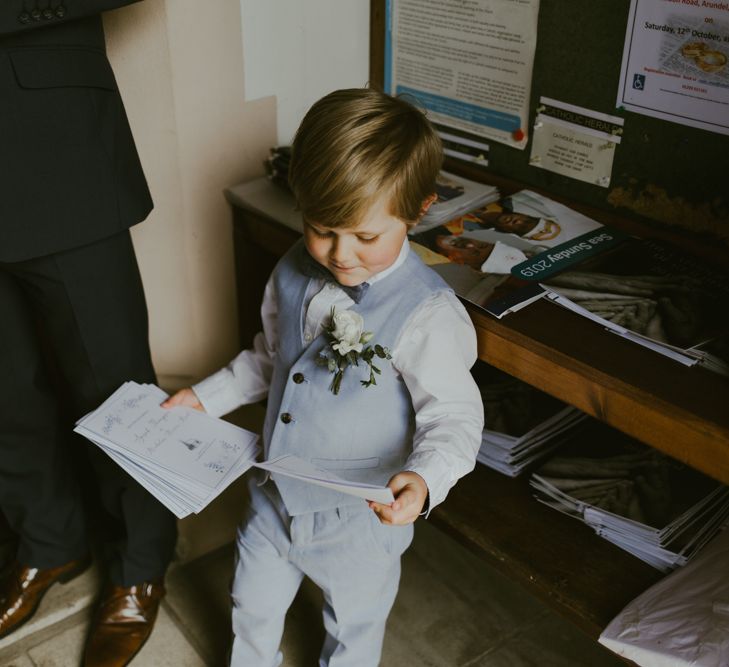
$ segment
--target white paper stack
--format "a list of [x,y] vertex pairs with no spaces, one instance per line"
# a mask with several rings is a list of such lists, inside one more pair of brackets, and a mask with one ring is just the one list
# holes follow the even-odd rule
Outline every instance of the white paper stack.
[[473,210],[499,199],[499,192],[496,187],[477,182],[443,171],[439,175],[436,185],[437,201],[430,207],[417,226],[413,228],[412,233],[419,233],[452,220]]
[[[581,519],[601,536],[663,572],[686,564],[716,533],[729,516],[729,488],[695,470],[616,432],[612,436],[614,443],[605,440],[605,427],[595,426],[583,435],[590,447],[580,447],[580,443],[574,442],[539,468],[529,479],[538,500],[573,517]],[[595,452],[595,456],[587,456],[588,451]]]
[[394,497],[390,488],[384,486],[347,480],[340,477],[334,473],[317,467],[305,460],[293,455],[287,454],[274,459],[254,464],[254,466],[267,471],[275,475],[282,475],[342,493],[388,505],[394,501]]
[[253,464],[257,452],[258,435],[190,408],[178,407],[166,410],[159,405],[168,397],[164,391],[153,385],[126,382],[95,410],[78,421],[74,430],[96,444],[150,493],[180,518],[200,511]]
[[368,500],[389,504],[394,500],[391,490],[387,487],[342,479],[333,472],[321,469],[296,456],[286,455],[270,461],[256,463],[258,435],[199,411],[182,407],[166,409],[159,406],[168,396],[158,386],[126,382],[95,410],[78,421],[74,430],[94,443],[179,518],[199,512],[241,475],[253,466],[275,474],[283,475]]
[[482,443],[477,458],[479,462],[511,477],[516,477],[527,467],[547,455],[563,443],[565,434],[572,434],[575,428],[587,418],[586,414],[571,406],[567,406],[519,437],[487,429],[483,430]]
[[474,369],[474,376],[478,384],[483,402],[486,427],[482,435],[482,442],[477,461],[511,477],[516,477],[527,467],[547,455],[575,431],[587,419],[587,415],[555,398],[491,366],[480,364]]
[[660,529],[652,530],[648,527],[621,517],[590,507],[586,508],[584,517],[586,522],[602,537],[610,541],[664,572],[686,564],[706,543],[712,539],[729,516],[729,491],[723,487],[716,489],[700,500],[682,516]]

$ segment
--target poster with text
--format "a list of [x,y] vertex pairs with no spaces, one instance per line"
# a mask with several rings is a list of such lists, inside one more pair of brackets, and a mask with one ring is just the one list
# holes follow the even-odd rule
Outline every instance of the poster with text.
[[529,98],[537,36],[538,0],[388,0],[386,7],[385,90],[391,94],[409,94],[424,108],[433,121],[521,149],[527,145]]
[[723,134],[729,134],[729,0],[632,0],[630,9],[617,104],[628,110]]

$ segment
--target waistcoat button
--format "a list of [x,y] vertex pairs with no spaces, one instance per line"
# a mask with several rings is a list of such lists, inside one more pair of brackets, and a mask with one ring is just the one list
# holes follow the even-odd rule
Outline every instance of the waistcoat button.
[[293,416],[289,413],[282,413],[280,416],[281,421],[285,424],[288,424],[293,421]]
[[295,384],[301,384],[305,379],[304,375],[301,373],[295,373],[292,378]]

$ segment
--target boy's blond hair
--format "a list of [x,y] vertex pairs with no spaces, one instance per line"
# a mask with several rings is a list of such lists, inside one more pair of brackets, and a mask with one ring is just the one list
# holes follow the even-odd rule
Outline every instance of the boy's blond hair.
[[423,113],[404,99],[390,96],[373,89],[343,89],[328,94],[313,105],[304,118],[294,138],[289,174],[289,181],[304,219],[326,227],[348,227],[358,224],[368,207],[384,194],[390,197],[390,214],[410,225],[415,224],[422,214],[421,208],[426,199],[435,192],[436,178],[442,163],[442,147],[438,135]]

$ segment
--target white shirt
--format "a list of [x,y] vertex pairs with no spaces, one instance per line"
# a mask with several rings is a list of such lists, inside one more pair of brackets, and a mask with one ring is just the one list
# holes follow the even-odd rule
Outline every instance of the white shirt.
[[[415,431],[412,450],[404,469],[418,473],[426,482],[429,493],[429,510],[441,502],[458,479],[473,469],[480,445],[484,423],[482,402],[478,388],[469,371],[478,356],[474,326],[463,306],[451,292],[440,292],[419,306],[404,327],[391,352],[393,368],[400,374],[410,393],[415,414]],[[229,365],[195,385],[193,389],[207,412],[215,417],[226,414],[241,405],[260,401],[267,395],[272,375],[273,361],[278,345],[278,299],[273,283],[270,279],[265,288],[261,311],[263,331],[257,334],[252,348],[242,351]],[[354,302],[336,283],[313,278],[308,288],[304,303],[304,336],[307,343],[319,336],[327,324],[333,305],[339,310],[350,308]],[[399,268],[407,257],[409,246],[407,238],[397,259],[389,268],[367,279],[371,285]]]

